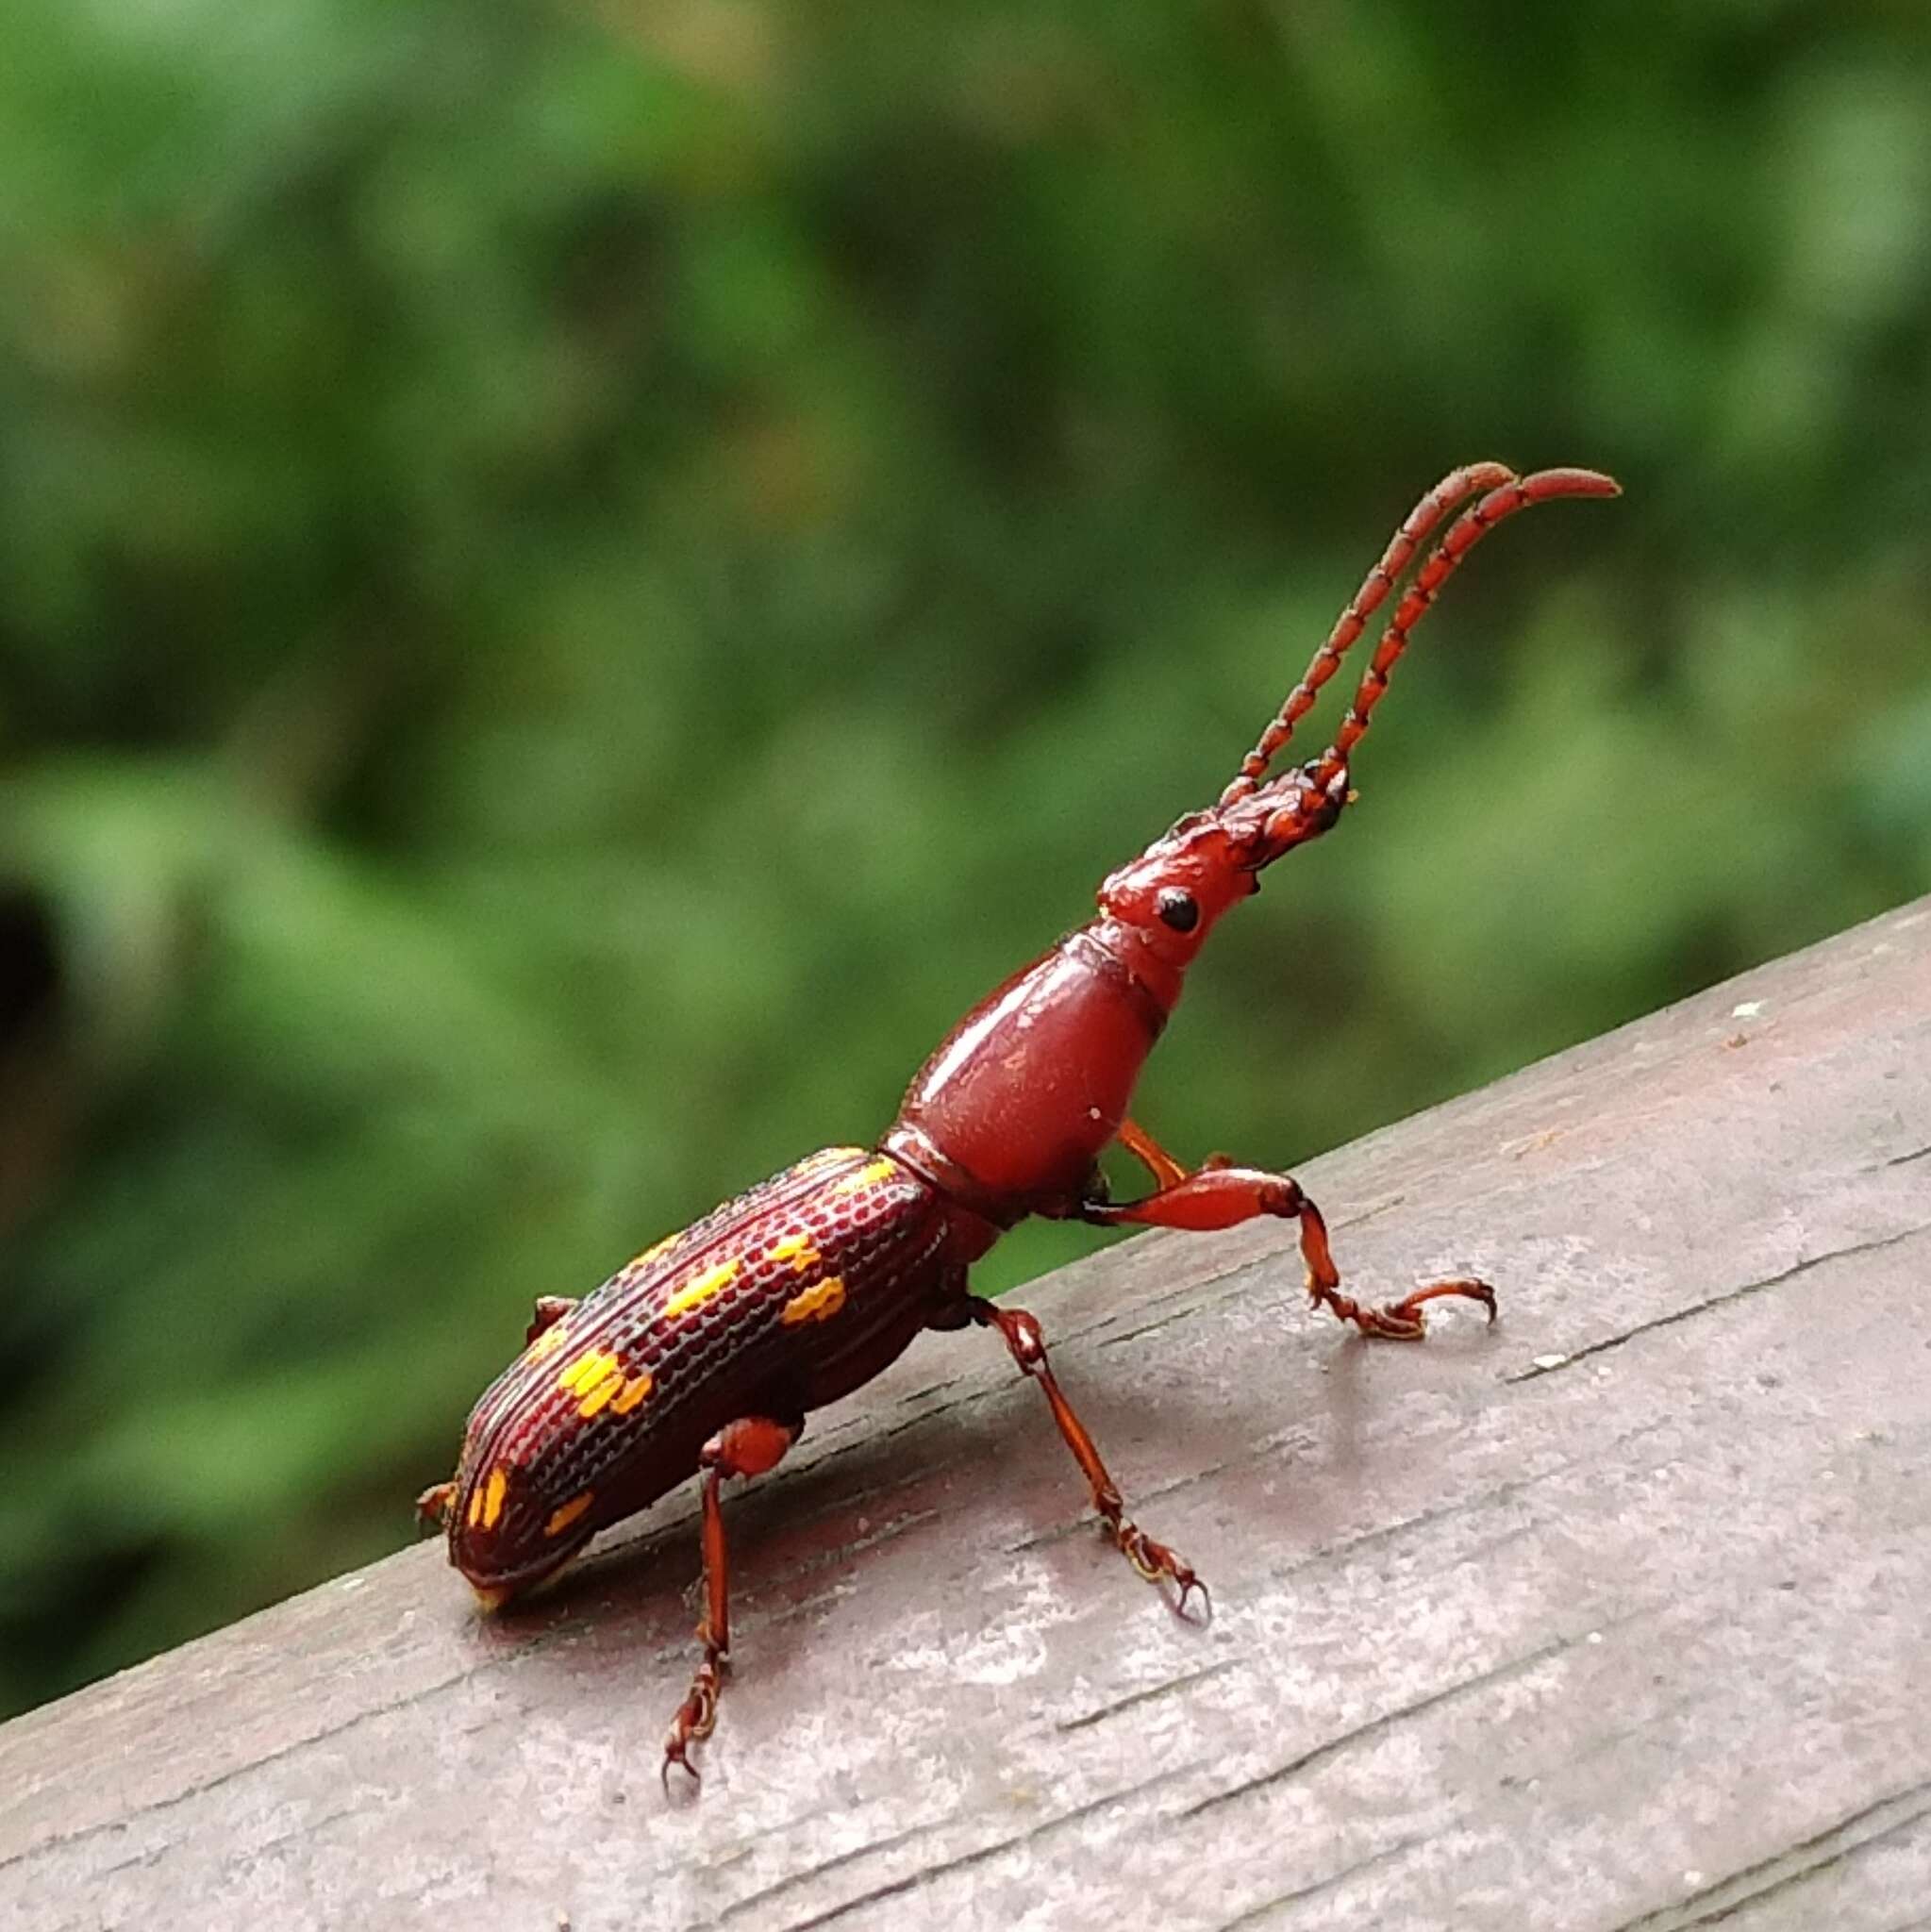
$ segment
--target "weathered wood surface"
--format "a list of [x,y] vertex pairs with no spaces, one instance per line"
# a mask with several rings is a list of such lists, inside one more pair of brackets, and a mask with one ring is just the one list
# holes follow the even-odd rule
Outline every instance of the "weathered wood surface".
[[817,1419],[792,1466],[736,1497],[739,1665],[698,1803],[664,1802],[658,1742],[691,1666],[692,1510],[665,1508],[525,1615],[486,1624],[432,1545],[344,1578],[0,1730],[0,1923],[29,1927],[556,1927],[1216,1926],[1899,1932],[1931,1926],[1931,908],[1928,900],[1316,1162],[1305,1171],[1357,1287],[1385,1294],[1418,1275],[1473,1268],[1504,1286],[1502,1322],[1447,1309],[1423,1348],[1363,1344],[1304,1311],[1287,1229],[1140,1238],[1032,1289],[1060,1369],[1145,1523],[1211,1578],[1219,1614],[1205,1633],[1177,1622],[1101,1540],[1040,1399],[985,1335],[934,1336],[847,1407]]

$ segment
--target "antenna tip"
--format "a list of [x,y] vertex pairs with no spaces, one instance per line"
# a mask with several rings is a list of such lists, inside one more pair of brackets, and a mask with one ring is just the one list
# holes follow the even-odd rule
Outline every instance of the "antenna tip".
[[1538,472],[1523,480],[1522,489],[1530,502],[1539,502],[1559,496],[1615,497],[1622,494],[1622,487],[1616,479],[1601,472],[1580,467],[1560,467]]

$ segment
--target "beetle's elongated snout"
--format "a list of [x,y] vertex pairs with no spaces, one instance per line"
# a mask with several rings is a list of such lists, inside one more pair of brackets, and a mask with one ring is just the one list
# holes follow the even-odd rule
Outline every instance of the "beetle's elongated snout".
[[1096,896],[1105,922],[1133,930],[1170,967],[1182,970],[1196,956],[1221,915],[1258,890],[1257,874],[1290,851],[1325,832],[1337,822],[1350,796],[1345,765],[1323,775],[1312,765],[1285,773],[1243,795],[1182,819],[1140,855],[1105,878]]
[[1354,796],[1345,761],[1326,770],[1316,760],[1222,810],[1232,811],[1263,804],[1270,807],[1252,841],[1252,855],[1245,862],[1246,869],[1257,873],[1298,846],[1331,829]]

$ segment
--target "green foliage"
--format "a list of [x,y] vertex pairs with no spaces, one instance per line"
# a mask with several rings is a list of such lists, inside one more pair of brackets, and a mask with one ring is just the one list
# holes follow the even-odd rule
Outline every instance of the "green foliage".
[[[1357,762],[1363,803],[1218,938],[1146,1081],[1145,1116],[1181,1150],[1298,1158],[1931,886],[1931,59],[1921,11],[1874,0],[1693,8],[814,7],[696,0],[597,14],[401,0],[138,7],[7,8],[0,96],[0,1707],[45,1696],[400,1541],[412,1491],[446,1470],[467,1401],[515,1346],[533,1293],[578,1291],[648,1240],[802,1151],[874,1133],[919,1059],[972,999],[1079,916],[1094,879],[1223,781],[1411,498],[1456,460],[1588,461],[1623,475],[1623,504],[1544,508],[1486,547],[1428,629]],[[1054,1228],[1017,1237],[986,1272],[1002,1286],[1088,1242]]]

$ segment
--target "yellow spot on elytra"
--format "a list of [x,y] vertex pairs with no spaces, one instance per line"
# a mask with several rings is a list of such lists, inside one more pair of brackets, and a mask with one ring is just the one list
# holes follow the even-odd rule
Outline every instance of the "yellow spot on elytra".
[[854,1145],[824,1149],[798,1163],[793,1172],[801,1174],[818,1172],[834,1165],[838,1165],[854,1158],[861,1158],[865,1150]]
[[593,1503],[593,1491],[587,1490],[556,1509],[547,1520],[544,1526],[544,1536],[553,1538],[559,1535],[584,1515]]
[[717,1293],[734,1279],[742,1267],[740,1259],[733,1258],[719,1263],[691,1279],[666,1299],[661,1311],[666,1319],[682,1315]]
[[613,1354],[596,1350],[590,1350],[581,1355],[560,1373],[557,1385],[560,1391],[579,1396],[613,1373],[621,1371],[618,1359]]
[[878,1185],[891,1178],[899,1172],[897,1161],[888,1157],[880,1157],[834,1185],[832,1191],[836,1193],[852,1192]]
[[491,1470],[488,1478],[482,1508],[482,1528],[493,1530],[502,1514],[508,1487],[508,1478],[505,1470],[499,1465]]
[[612,1412],[618,1414],[626,1414],[636,1407],[650,1394],[653,1385],[652,1375],[646,1370],[632,1377],[624,1383],[620,1393],[611,1402]]
[[528,1344],[524,1357],[531,1362],[541,1362],[560,1348],[566,1339],[564,1329],[559,1320],[544,1329]]
[[825,1320],[836,1314],[843,1305],[845,1298],[845,1286],[841,1277],[833,1275],[807,1289],[787,1303],[781,1313],[780,1322],[786,1325],[794,1325],[811,1320]]
[[624,1385],[624,1378],[621,1370],[613,1368],[612,1372],[585,1391],[578,1408],[578,1415],[586,1420],[594,1416],[612,1401]]
[[823,1258],[808,1233],[800,1231],[787,1235],[775,1243],[772,1251],[773,1259],[780,1262],[789,1261],[798,1273],[807,1272]]
[[472,1491],[466,1512],[466,1519],[469,1526],[473,1528],[479,1524],[484,1502],[483,1487],[479,1485]]

